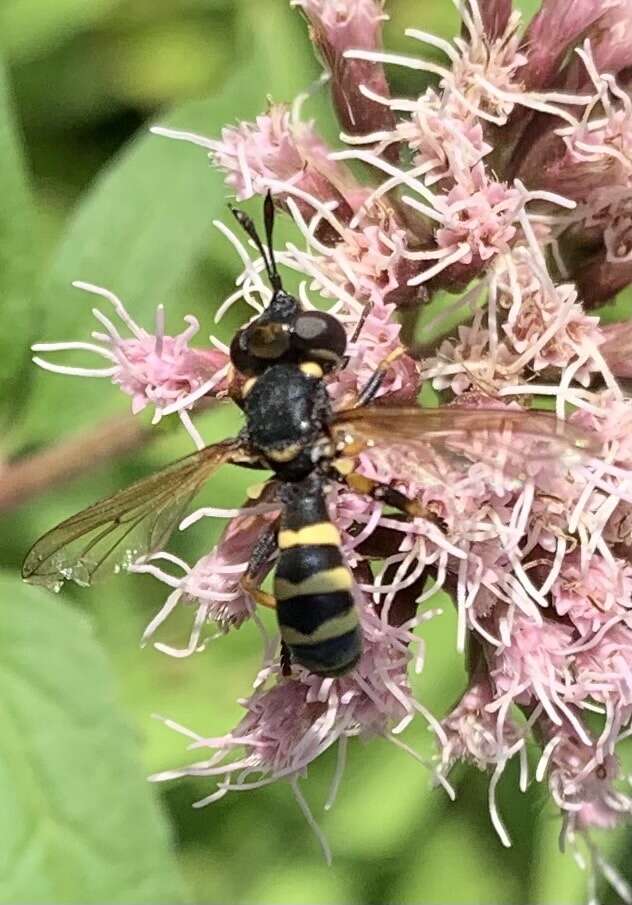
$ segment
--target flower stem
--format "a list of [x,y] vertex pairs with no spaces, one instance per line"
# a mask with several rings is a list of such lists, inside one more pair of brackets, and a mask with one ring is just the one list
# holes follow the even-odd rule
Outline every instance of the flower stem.
[[92,470],[100,464],[129,453],[145,445],[153,435],[150,429],[131,416],[123,416],[109,419],[98,425],[89,433],[81,432],[53,445],[21,458],[7,465],[0,475],[0,512],[9,511],[22,505],[38,495]]

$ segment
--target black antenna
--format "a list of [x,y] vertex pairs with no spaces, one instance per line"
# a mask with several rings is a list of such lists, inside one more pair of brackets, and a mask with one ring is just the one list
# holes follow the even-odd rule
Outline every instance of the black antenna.
[[271,193],[269,190],[264,201],[264,220],[268,251],[264,247],[253,221],[244,211],[229,205],[231,211],[241,226],[254,242],[263,259],[268,277],[273,290],[276,293],[282,290],[282,281],[277,269],[272,243],[272,238],[274,222],[274,206]]
[[274,257],[273,244],[273,235],[275,212],[272,195],[269,189],[264,200],[264,222],[266,237],[270,258],[272,271],[280,289],[281,283]]

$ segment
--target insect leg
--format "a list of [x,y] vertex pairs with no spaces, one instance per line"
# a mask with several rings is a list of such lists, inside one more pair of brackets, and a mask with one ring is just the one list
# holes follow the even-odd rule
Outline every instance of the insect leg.
[[[351,337],[348,341],[348,345],[357,341],[364,325],[374,305],[373,301],[368,301],[365,305]],[[351,356],[348,354],[343,357],[339,368],[343,369],[347,367]]]
[[362,389],[360,390],[352,408],[357,408],[362,407],[370,403],[377,393],[385,378],[391,364],[405,353],[404,346],[400,346],[395,349],[379,363],[372,375]]
[[[341,471],[337,468],[335,459],[329,476],[338,482],[344,484],[355,492],[372,498],[396,509],[412,518],[421,517],[433,522],[444,530],[441,520],[430,510],[417,500],[408,497],[396,489],[387,484],[382,483],[367,477],[355,471],[349,471],[345,474],[346,468]],[[346,458],[339,461],[346,463]]]
[[291,674],[291,653],[289,648],[285,641],[281,640],[280,661],[281,672],[284,677],[289,677]]
[[261,590],[260,583],[266,571],[270,559],[277,549],[277,537],[280,520],[280,515],[258,538],[252,550],[248,566],[241,580],[241,586],[258,604],[272,609],[276,608],[276,600],[273,595]]

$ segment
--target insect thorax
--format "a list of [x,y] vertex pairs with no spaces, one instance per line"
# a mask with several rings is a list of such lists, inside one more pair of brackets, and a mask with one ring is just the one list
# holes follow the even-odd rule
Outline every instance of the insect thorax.
[[294,364],[283,363],[269,367],[254,383],[245,398],[246,431],[250,443],[266,460],[271,468],[285,480],[293,481],[302,479],[313,470],[314,464],[311,453],[314,444],[327,434],[332,415],[328,394],[323,380],[306,373]]

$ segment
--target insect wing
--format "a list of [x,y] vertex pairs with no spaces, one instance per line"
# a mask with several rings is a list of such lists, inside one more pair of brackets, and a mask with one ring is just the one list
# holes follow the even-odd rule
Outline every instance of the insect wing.
[[387,468],[396,466],[403,476],[425,481],[444,481],[450,468],[457,466],[461,469],[476,462],[482,462],[506,478],[523,480],[547,463],[558,469],[575,464],[588,454],[597,454],[598,446],[591,436],[558,419],[551,413],[533,410],[486,409],[461,409],[445,406],[433,409],[423,409],[416,407],[388,408],[374,406],[338,413],[334,423],[334,437],[337,443],[356,444],[359,449],[374,449],[378,460],[382,457]]
[[154,552],[164,545],[180,520],[192,497],[217,468],[233,459],[240,447],[239,441],[229,440],[205,448],[176,462],[162,470],[141,480],[69,518],[42,536],[29,551],[23,563],[22,575],[25,580],[58,591],[67,579],[83,586],[91,585],[96,579],[130,564],[140,556]]

